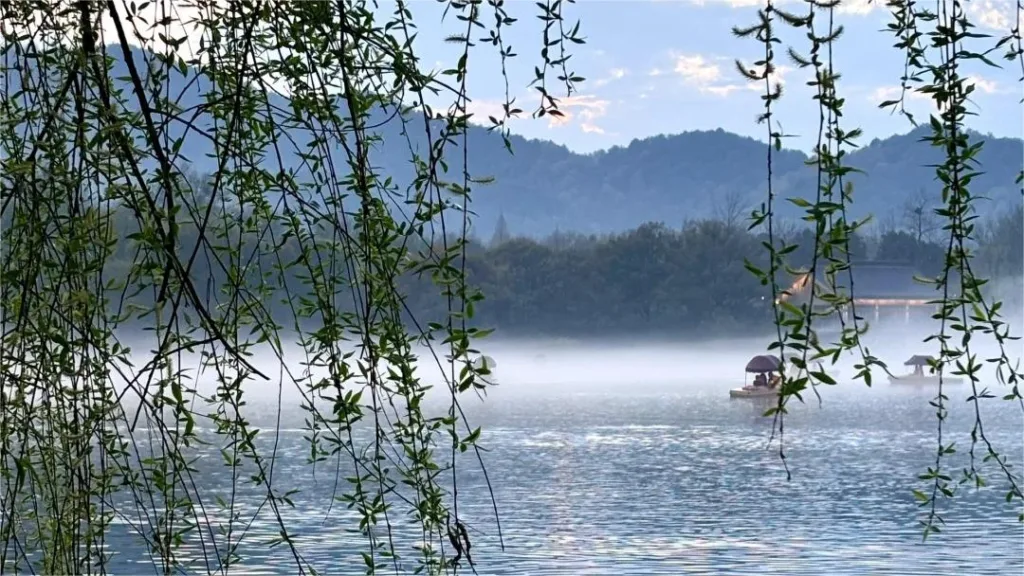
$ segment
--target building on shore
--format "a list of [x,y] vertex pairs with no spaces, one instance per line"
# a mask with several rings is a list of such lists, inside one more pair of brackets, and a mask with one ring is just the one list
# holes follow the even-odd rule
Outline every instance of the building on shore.
[[[834,292],[849,297],[852,276],[852,299],[839,309],[844,321],[850,320],[853,312],[875,325],[898,323],[906,325],[913,321],[930,319],[940,309],[936,301],[942,301],[943,292],[936,284],[933,278],[925,278],[910,264],[894,262],[866,262],[852,262],[849,270],[840,271],[836,275],[834,289],[829,289],[823,270],[816,274],[819,287],[817,293]],[[783,290],[778,299],[800,306],[807,303],[810,295],[811,277],[809,270],[796,275],[789,287]],[[959,279],[951,274],[948,287],[949,297],[959,293]],[[828,310],[829,304],[816,303],[815,308],[820,311]]]

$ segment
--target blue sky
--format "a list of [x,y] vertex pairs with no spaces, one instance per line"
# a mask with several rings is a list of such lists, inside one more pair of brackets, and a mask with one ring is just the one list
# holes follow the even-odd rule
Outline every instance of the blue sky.
[[[572,97],[562,100],[565,122],[528,118],[538,103],[537,93],[527,86],[540,59],[542,26],[534,0],[505,0],[507,13],[519,20],[505,29],[504,40],[519,55],[507,63],[511,94],[527,114],[509,124],[514,132],[527,137],[551,140],[579,152],[593,152],[649,136],[719,128],[764,140],[768,128],[755,122],[762,109],[761,91],[740,77],[733,64],[737,57],[749,63],[763,55],[763,48],[754,40],[734,38],[730,28],[754,23],[763,0],[582,0],[564,7],[568,19],[579,19],[586,45],[574,46],[570,69],[587,80]],[[843,0],[835,19],[846,31],[834,48],[834,65],[842,72],[838,93],[845,99],[843,127],[863,129],[862,144],[912,129],[907,119],[878,108],[878,103],[896,97],[904,56],[893,45],[895,39],[884,29],[891,18],[882,0]],[[992,56],[1001,69],[978,64],[965,70],[975,80],[974,108],[979,114],[969,120],[970,127],[988,134],[1018,137],[1024,134],[1024,113],[1020,62],[1005,62],[1002,49]],[[807,54],[805,32],[779,26],[784,43],[778,51],[779,75],[786,92],[775,113],[785,133],[795,135],[785,145],[806,150],[812,147],[817,131],[817,110],[807,70],[797,69],[784,54],[788,44]],[[414,46],[423,67],[451,68],[461,54],[459,46],[443,42],[447,36],[464,33],[466,27],[451,14],[442,21],[445,0],[406,0],[419,32]],[[484,125],[488,115],[500,116],[505,89],[497,49],[479,41],[469,57],[471,108]],[[1015,20],[1015,0],[971,0],[966,9],[980,31],[1002,38]],[[921,122],[934,110],[930,100],[917,93],[908,97],[908,107]],[[776,0],[776,4],[796,13],[807,10],[803,0]],[[993,38],[976,40],[969,48],[982,53],[996,42]],[[378,0],[382,19],[394,11],[394,0]],[[171,0],[183,19],[191,0]],[[483,21],[491,26],[494,13],[485,1]],[[162,3],[149,3],[151,13]],[[105,37],[110,23],[104,21]]]
[[[759,93],[737,74],[732,61],[738,57],[748,61],[758,58],[760,46],[754,41],[733,38],[731,27],[754,23],[759,2],[753,0],[582,0],[565,8],[568,15],[579,19],[587,44],[575,47],[571,69],[587,79],[576,94],[562,103],[568,120],[558,123],[525,117],[511,123],[512,130],[524,136],[555,141],[579,152],[595,151],[653,135],[716,128],[764,139],[766,128],[755,121],[762,107]],[[846,99],[844,126],[864,129],[863,143],[911,129],[907,119],[878,108],[879,102],[892,98],[902,72],[902,54],[892,46],[895,39],[883,30],[890,17],[883,3],[854,0],[835,16],[846,32],[834,49],[835,66],[844,74],[838,89]],[[969,122],[974,129],[1001,136],[1020,136],[1024,130],[1020,63],[1003,61],[1001,50],[995,60],[1003,69],[978,66],[968,69],[977,85],[974,99],[980,114]],[[510,0],[505,9],[518,20],[504,35],[518,56],[509,63],[510,91],[527,113],[537,105],[536,97],[527,86],[539,59],[542,29],[534,1]],[[812,145],[817,123],[817,113],[806,71],[796,69],[780,49],[781,77],[786,93],[776,116],[786,133],[797,135],[786,145],[807,150]],[[442,6],[433,0],[415,0],[410,3],[420,33],[415,47],[424,66],[449,67],[458,59],[457,47],[443,42],[444,36],[460,32],[464,26],[451,16],[441,21]],[[490,114],[499,115],[505,92],[496,49],[481,43],[470,55],[472,110],[485,117]],[[1001,36],[1013,13],[1008,0],[976,0],[968,5],[975,22],[987,33]],[[929,100],[915,94],[909,107],[921,121],[933,109]],[[807,44],[802,31],[782,30],[784,42],[801,48]],[[791,11],[805,11],[802,1],[785,5]],[[485,23],[492,19],[485,5]]]

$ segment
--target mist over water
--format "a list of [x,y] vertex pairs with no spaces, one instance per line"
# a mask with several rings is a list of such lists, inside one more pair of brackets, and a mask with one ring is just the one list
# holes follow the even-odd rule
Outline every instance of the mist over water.
[[[610,395],[638,397],[668,395],[728,399],[728,390],[750,382],[743,369],[752,356],[778,352],[768,350],[777,335],[770,332],[744,338],[655,340],[636,337],[592,338],[482,339],[474,347],[497,362],[484,398],[478,399],[472,392],[459,396],[462,407],[472,417],[486,418],[502,412],[510,403],[543,398]],[[297,381],[307,375],[307,360],[300,347],[289,343],[285,336],[283,364],[268,344],[259,348],[247,360],[270,379],[254,378],[245,384],[245,401],[260,414],[268,417],[280,410],[284,423],[299,415],[304,396]],[[797,399],[790,400],[790,412],[818,408],[831,402],[870,402],[892,386],[882,368],[872,367],[872,387],[862,379],[854,379],[862,360],[858,352],[846,352],[834,364],[831,358],[817,360],[838,384],[817,386],[817,394],[808,389],[802,405]],[[936,321],[873,327],[862,338],[863,350],[886,364],[889,371],[897,376],[911,371],[903,364],[912,354],[940,356],[937,341],[922,341],[940,327]],[[444,347],[417,347],[413,350],[418,359],[416,376],[434,387],[427,393],[426,404],[439,414],[448,410],[451,396],[446,381],[453,374]],[[1000,398],[1010,390],[997,382],[994,366],[985,360],[998,357],[1001,351],[990,336],[980,334],[971,341],[971,351],[983,365],[981,385]],[[199,353],[181,354],[177,364],[192,376],[198,393],[208,396],[215,391],[218,379],[215,370],[200,367]],[[964,384],[946,384],[943,392],[952,399],[950,410],[956,411],[973,390],[966,378]],[[141,337],[133,342],[135,367],[143,366],[149,356],[143,352],[154,345]],[[1004,348],[1012,362],[1020,361],[1021,341],[1009,341]],[[1011,334],[1021,334],[1024,326],[1019,314],[1005,314],[1011,324]],[[936,389],[915,388],[924,409]],[[820,340],[828,342],[838,334],[821,331]],[[317,378],[326,377],[326,370],[316,368],[310,371]],[[125,379],[114,375],[115,388],[123,388]],[[357,377],[349,385],[361,388],[364,379]],[[951,377],[952,367],[947,367],[944,374]],[[994,399],[982,403],[1005,403]],[[485,420],[472,425],[487,425]],[[129,403],[135,392],[127,395]]]
[[[488,389],[488,403],[500,403],[501,399],[519,396],[577,393],[665,393],[722,391],[745,383],[744,365],[755,355],[779,352],[768,350],[777,335],[763,331],[760,335],[740,338],[657,340],[635,337],[508,339],[490,338],[477,341],[474,348],[497,361],[492,378],[498,385]],[[940,328],[936,320],[908,325],[872,327],[862,340],[864,350],[885,363],[891,372],[898,375],[909,371],[902,363],[915,353],[939,357],[939,343],[922,341]],[[280,392],[284,404],[300,400],[291,378],[304,374],[306,360],[300,348],[288,342],[286,335],[284,349],[285,371],[269,345],[260,348],[247,360],[271,380],[251,382],[245,393],[251,401],[277,401]],[[432,398],[448,399],[445,381],[452,371],[444,356],[448,351],[438,344],[433,351],[421,346],[413,348],[418,359],[417,376],[436,386]],[[818,360],[839,385],[822,387],[822,393],[853,388],[872,393],[862,380],[852,380],[862,359],[856,352],[847,352],[833,364],[831,359]],[[199,371],[198,354],[182,354],[180,365],[193,370],[199,390],[207,394],[215,384],[216,376],[212,370]],[[979,335],[971,341],[971,350],[981,363],[1000,354],[991,336]],[[1005,351],[1012,361],[1021,358],[1021,341],[1006,342]],[[1017,315],[1008,315],[1012,335],[1021,334],[1024,324]],[[873,385],[888,384],[887,377],[881,368],[872,368]],[[982,373],[984,383],[996,386],[993,367],[988,363]],[[137,352],[148,347],[143,341],[136,341],[136,365],[143,365],[147,356]],[[838,335],[824,330],[819,337],[825,343]],[[321,377],[327,373],[314,369],[312,373]],[[955,338],[959,344],[959,334],[948,330]]]

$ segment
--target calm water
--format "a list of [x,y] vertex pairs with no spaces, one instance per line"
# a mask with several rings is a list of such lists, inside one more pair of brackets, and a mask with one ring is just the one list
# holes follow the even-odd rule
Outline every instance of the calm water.
[[[772,421],[759,416],[764,405],[727,397],[728,386],[700,387],[666,394],[664,386],[634,384],[573,391],[555,386],[517,393],[506,389],[470,410],[473,423],[485,425],[486,460],[500,513],[506,550],[501,551],[482,475],[469,458],[461,460],[460,513],[475,525],[473,552],[479,574],[975,574],[1020,574],[1024,568],[1024,533],[1016,518],[1020,510],[1005,502],[1005,485],[991,469],[988,474],[994,489],[964,492],[944,508],[946,531],[922,544],[919,513],[910,489],[924,487],[916,478],[934,459],[936,424],[928,390],[899,389],[886,383],[869,390],[858,384],[829,389],[820,408],[815,400],[794,409],[786,424],[787,457],[794,477],[788,483],[776,450],[765,449]],[[277,472],[283,489],[298,488],[294,509],[281,512],[296,531],[299,550],[324,574],[361,574],[360,539],[346,530],[354,525],[351,514],[338,505],[326,515],[332,489],[331,470],[319,469],[316,478],[304,462],[308,450],[297,428],[282,434]],[[277,534],[266,510],[247,533],[242,573],[294,574],[290,553],[283,547],[269,549],[261,543]],[[992,399],[986,409],[989,436],[1019,468],[1024,447],[1020,407]],[[965,465],[971,418],[963,386],[955,395],[946,434],[963,449],[946,463],[955,470]],[[116,569],[137,574],[148,568],[120,555]],[[255,513],[260,498],[251,493],[241,507],[242,515]],[[214,483],[221,472],[212,468],[200,481]]]

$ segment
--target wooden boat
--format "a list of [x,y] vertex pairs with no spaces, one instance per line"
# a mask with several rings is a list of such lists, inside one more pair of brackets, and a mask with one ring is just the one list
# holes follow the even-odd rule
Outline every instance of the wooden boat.
[[[909,374],[897,376],[893,375],[888,376],[891,384],[912,385],[932,385],[937,386],[940,381],[939,375],[932,373],[926,374],[924,370],[925,366],[931,368],[935,361],[931,356],[919,355],[914,355],[903,364],[906,366],[913,367],[913,372]],[[941,378],[942,384],[963,384],[963,379],[958,377],[944,376]]]

